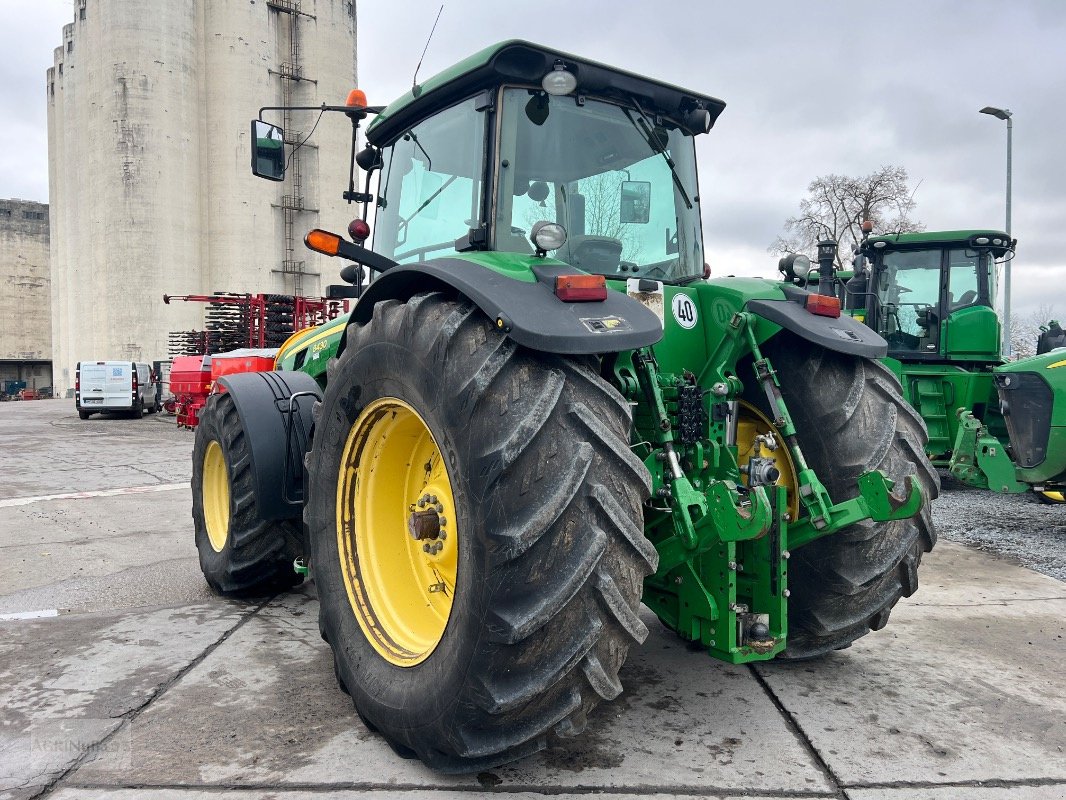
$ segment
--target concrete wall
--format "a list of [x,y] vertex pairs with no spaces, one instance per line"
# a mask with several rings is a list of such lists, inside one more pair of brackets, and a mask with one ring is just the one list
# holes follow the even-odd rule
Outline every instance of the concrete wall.
[[49,267],[49,208],[46,204],[17,200],[0,200],[0,380],[23,379],[29,384],[43,387],[50,384],[51,341]]
[[[201,304],[162,304],[162,294],[199,294],[219,291],[318,294],[337,275],[338,263],[304,250],[302,235],[316,225],[344,229],[350,219],[339,196],[346,183],[350,128],[345,118],[324,118],[300,158],[302,210],[291,211],[297,256],[307,274],[298,277],[282,272],[286,259],[283,199],[294,196],[291,180],[276,184],[255,179],[250,173],[249,124],[264,105],[341,103],[355,79],[355,12],[352,0],[74,0],[74,21],[66,26],[47,77],[52,225],[52,289],[55,384],[61,391],[72,384],[75,362],[87,359],[166,359],[168,331],[203,327]],[[294,73],[290,37],[296,19],[299,82],[282,77]],[[307,134],[313,119],[293,115],[292,122]]]

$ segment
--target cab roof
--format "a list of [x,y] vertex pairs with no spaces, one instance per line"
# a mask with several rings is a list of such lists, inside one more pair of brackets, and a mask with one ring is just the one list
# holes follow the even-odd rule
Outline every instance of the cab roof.
[[367,128],[367,138],[373,145],[382,146],[433,114],[481,91],[506,83],[539,85],[542,78],[560,61],[576,76],[579,85],[574,94],[599,97],[630,103],[634,96],[646,111],[676,118],[700,106],[710,112],[712,126],[726,105],[719,99],[522,40],[509,40],[494,45],[470,56],[420,84],[387,106]]
[[985,236],[990,239],[999,238],[1009,241],[1009,237],[1005,232],[992,229],[971,229],[969,230],[930,231],[910,233],[886,234],[868,237],[867,243],[872,246],[876,242],[885,242],[888,248],[899,248],[958,243],[963,244],[976,237]]

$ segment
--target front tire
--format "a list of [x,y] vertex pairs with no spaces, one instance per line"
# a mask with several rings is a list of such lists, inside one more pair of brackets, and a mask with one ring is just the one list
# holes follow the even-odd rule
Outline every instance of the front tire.
[[253,467],[247,436],[233,400],[228,393],[210,396],[199,417],[192,457],[192,513],[201,569],[208,584],[219,595],[263,594],[288,588],[302,581],[293,569],[293,560],[302,553],[298,520],[263,520],[259,518],[255,497]]
[[[936,539],[929,506],[939,493],[939,476],[924,452],[928,435],[922,418],[902,397],[900,385],[891,371],[879,362],[830,351],[783,333],[764,345],[762,352],[772,360],[805,457],[836,502],[858,496],[857,477],[870,470],[880,470],[897,483],[912,474],[917,476],[927,500],[916,517],[886,522],[862,521],[793,551],[789,569],[789,629],[787,646],[781,659],[810,658],[850,646],[857,639],[886,625],[893,605],[917,591],[920,558],[934,546]],[[768,403],[753,379],[747,398],[765,412]]]
[[[310,492],[306,511],[313,573],[318,587],[321,631],[333,650],[338,681],[351,695],[360,717],[400,752],[412,752],[438,771],[469,773],[540,750],[551,737],[579,734],[592,707],[621,693],[618,672],[630,646],[647,635],[638,613],[643,577],[655,569],[658,554],[643,535],[641,503],[651,490],[645,468],[629,451],[629,405],[584,362],[524,350],[500,334],[472,303],[424,293],[405,303],[382,301],[366,326],[348,328],[345,352],[332,363],[308,463]],[[423,559],[433,567],[435,584],[419,585]],[[431,507],[443,520],[418,521]],[[381,556],[389,550],[409,554],[399,560]]]

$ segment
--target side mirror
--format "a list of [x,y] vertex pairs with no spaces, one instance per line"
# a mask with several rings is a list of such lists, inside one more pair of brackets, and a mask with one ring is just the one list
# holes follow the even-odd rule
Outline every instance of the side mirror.
[[285,168],[284,133],[282,129],[274,125],[258,120],[253,120],[251,124],[252,144],[252,152],[251,159],[252,171],[255,176],[275,181],[284,180]]
[[620,185],[620,222],[627,223],[647,224],[650,218],[651,183],[647,181],[623,181]]

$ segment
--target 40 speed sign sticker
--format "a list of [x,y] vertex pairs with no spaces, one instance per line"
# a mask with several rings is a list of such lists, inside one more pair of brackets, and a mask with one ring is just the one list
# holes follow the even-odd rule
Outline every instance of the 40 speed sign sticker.
[[698,314],[696,306],[690,297],[680,292],[675,294],[672,300],[672,312],[676,322],[682,327],[686,329],[691,329],[696,325],[698,318]]

